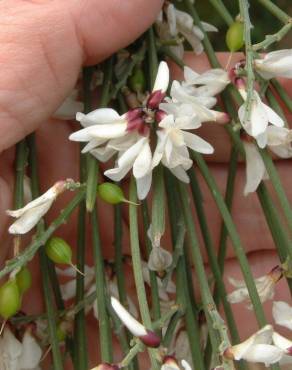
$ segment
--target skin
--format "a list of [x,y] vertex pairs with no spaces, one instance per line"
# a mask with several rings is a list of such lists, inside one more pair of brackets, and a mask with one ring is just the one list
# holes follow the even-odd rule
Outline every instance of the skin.
[[[14,158],[14,144],[36,129],[41,190],[44,191],[57,180],[71,177],[78,179],[79,146],[67,140],[70,132],[78,127],[76,123],[54,120],[49,118],[74,87],[82,65],[96,64],[120,48],[125,46],[139,36],[154,20],[163,1],[153,0],[120,1],[116,0],[99,1],[95,0],[73,0],[69,2],[64,0],[1,0],[0,5],[0,140],[0,235],[1,241],[0,258],[2,262],[11,256],[12,250],[11,238],[6,231],[10,221],[5,214],[5,210],[13,208]],[[274,244],[269,232],[256,195],[242,196],[245,179],[244,165],[240,164],[236,184],[233,217],[242,238],[250,264],[255,276],[263,275],[279,262],[274,249]],[[206,124],[200,134],[215,146],[215,155],[211,156],[209,166],[220,188],[224,194],[230,144],[224,129],[213,124]],[[36,257],[30,265],[34,275],[32,288],[24,299],[24,310],[28,313],[39,313],[43,311],[38,261]],[[208,221],[215,245],[218,245],[221,223],[220,215],[204,182],[200,177]],[[111,206],[100,204],[99,211],[105,226],[100,225],[105,258],[113,257],[112,243],[113,217]],[[234,312],[243,338],[255,331],[257,327],[253,313],[247,310],[243,304],[234,305]],[[98,361],[96,346],[98,342],[95,320],[89,317],[88,342],[93,343],[90,358],[90,365],[94,366]],[[76,221],[77,212],[75,212],[70,223],[63,226],[56,234],[63,237],[74,247],[76,243]],[[289,199],[292,199],[291,173],[288,169],[288,161],[278,161],[278,169]],[[225,276],[242,278],[230,244],[225,267]],[[186,58],[187,63],[199,72],[203,71],[209,67],[205,54],[199,57],[188,54]],[[71,194],[63,194],[48,215],[48,222],[54,218],[70,199]],[[277,287],[275,299],[289,301],[286,283],[282,280]],[[129,239],[127,227],[127,206],[124,206],[124,238],[125,254],[129,249]],[[269,321],[271,322],[271,303],[266,303],[265,307]],[[87,263],[92,265],[91,249],[87,248]],[[219,57],[224,68],[228,57],[221,53]],[[181,78],[180,72],[174,67],[172,77]],[[134,292],[134,283],[128,279],[130,290]],[[23,248],[29,241],[29,237],[25,237],[22,242]],[[163,245],[168,245],[168,235],[166,235]],[[242,55],[235,55],[233,61],[240,59]],[[120,359],[118,351],[115,356]]]

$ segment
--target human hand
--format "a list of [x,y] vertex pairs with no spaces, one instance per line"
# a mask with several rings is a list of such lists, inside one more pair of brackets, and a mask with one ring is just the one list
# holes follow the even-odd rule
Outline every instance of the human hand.
[[[14,151],[9,147],[37,128],[38,157],[42,190],[46,189],[61,178],[78,178],[79,151],[77,146],[67,140],[72,128],[72,123],[48,119],[74,87],[81,65],[95,64],[136,37],[153,21],[161,3],[153,0],[152,4],[140,1],[133,6],[131,2],[123,3],[123,8],[118,7],[118,1],[109,1],[105,3],[94,1],[74,1],[67,10],[68,4],[62,1],[1,1],[0,6],[0,19],[3,25],[0,34],[0,47],[3,60],[3,67],[0,72],[0,104],[1,110],[0,139],[0,148],[3,152],[0,161],[0,193],[2,198],[0,214],[1,255],[2,260],[11,255],[11,239],[7,234],[8,221],[4,211],[12,208],[13,168]],[[233,215],[249,258],[255,276],[263,275],[279,262],[274,250],[274,245],[256,196],[252,194],[246,198],[242,195],[245,178],[244,165],[240,165],[236,185]],[[212,143],[216,150],[209,165],[223,193],[227,174],[228,148],[229,139],[222,127],[206,124],[202,134]],[[112,247],[113,239],[113,217],[111,207],[102,203],[99,208],[101,222],[100,226],[105,259],[113,255]],[[34,275],[34,284],[24,301],[24,310],[28,313],[38,313],[42,311],[41,286],[36,282],[40,281],[37,260],[32,263]],[[201,179],[209,225],[217,246],[221,223],[221,218],[207,188]],[[234,309],[238,324],[242,322],[241,333],[243,338],[255,330],[256,326],[253,313],[248,311],[243,305],[235,305]],[[76,246],[76,213],[72,220],[58,231],[57,235],[64,237],[72,246]],[[225,269],[225,276],[239,277],[239,267],[230,247]],[[288,160],[278,162],[278,168],[289,198],[292,199],[292,190],[289,186]],[[199,71],[206,69],[208,65],[204,56],[199,57],[187,55],[187,63]],[[99,344],[96,326],[88,327],[88,342],[93,344],[94,348]],[[286,284],[283,280],[277,287],[276,300],[287,300]],[[68,200],[68,196],[63,196],[49,215],[48,220],[53,219]],[[127,230],[127,208],[125,205],[124,238],[125,253],[129,252],[129,240]],[[92,365],[97,364],[96,351],[93,351]],[[271,321],[271,308],[268,302],[266,307]],[[88,248],[88,264],[92,259],[90,248]],[[222,65],[225,66],[226,56],[222,54]],[[131,289],[134,293],[134,284],[129,284]],[[168,244],[166,236],[164,246]],[[122,26],[127,23],[127,30]]]

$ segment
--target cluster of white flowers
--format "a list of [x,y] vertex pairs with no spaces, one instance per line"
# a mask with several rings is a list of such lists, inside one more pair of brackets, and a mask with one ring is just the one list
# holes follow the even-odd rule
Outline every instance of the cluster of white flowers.
[[[243,128],[250,137],[255,139],[257,144],[261,148],[267,148],[277,156],[281,158],[292,158],[292,131],[284,126],[284,121],[277,113],[262,101],[257,91],[254,90],[250,106],[249,108],[246,101],[247,95],[244,80],[239,77],[236,81],[238,90],[245,101],[238,111],[239,119]],[[263,59],[255,59],[254,64],[255,69],[264,79],[268,79],[276,77],[292,78],[292,71],[291,67],[292,59],[292,49],[287,50],[280,50],[266,54]],[[262,180],[268,179],[268,177],[264,163],[253,140],[246,140],[244,144],[246,155],[246,173],[247,179],[244,191],[245,195],[255,191]]]
[[18,340],[11,331],[7,325],[4,329],[3,334],[0,338],[0,370],[40,370],[40,367],[39,367],[42,355],[42,351],[36,340],[31,333],[30,329],[27,329],[24,334],[22,341]]
[[[163,8],[160,12],[156,20],[156,27],[160,40],[167,43],[174,43],[175,45],[170,46],[170,50],[178,57],[182,59],[184,52],[183,43],[185,39],[190,45],[195,53],[199,54],[203,52],[203,48],[202,41],[204,37],[204,34],[198,26],[194,25],[193,19],[191,15],[183,11],[176,9],[173,3],[166,2]],[[202,26],[206,32],[218,32],[217,28],[210,24],[202,21]]]
[[[117,153],[116,167],[112,169],[106,170],[104,174],[114,181],[120,181],[132,169],[137,182],[138,199],[144,199],[148,194],[152,180],[152,171],[160,162],[182,181],[190,182],[186,171],[193,165],[189,155],[188,148],[201,153],[210,154],[214,151],[211,145],[196,135],[187,131],[199,128],[203,122],[214,121],[225,124],[229,119],[226,113],[216,111],[211,109],[216,103],[215,95],[219,93],[229,82],[227,74],[224,70],[219,69],[211,70],[201,75],[197,74],[189,68],[184,68],[185,82],[173,81],[169,97],[166,98],[166,93],[169,83],[169,70],[166,62],[160,62],[157,75],[153,90],[149,96],[144,106],[132,109],[121,116],[114,110],[109,108],[96,109],[88,114],[77,113],[76,119],[81,123],[84,128],[70,135],[70,140],[88,143],[84,148],[83,153],[89,152],[104,163]],[[151,127],[158,122],[157,137],[157,144],[154,152],[152,155],[150,137]]]

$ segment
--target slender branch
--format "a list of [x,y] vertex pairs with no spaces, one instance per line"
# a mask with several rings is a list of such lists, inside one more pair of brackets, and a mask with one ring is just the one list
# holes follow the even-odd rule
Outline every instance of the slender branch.
[[111,363],[113,359],[113,346],[112,342],[109,316],[107,310],[107,302],[108,298],[107,295],[106,284],[101,245],[97,217],[97,211],[95,206],[90,218],[91,223],[92,227],[92,234],[93,250],[95,265],[95,279],[97,298],[98,321],[99,323],[99,343],[102,361]]
[[287,14],[274,3],[273,1],[269,0],[258,0],[259,4],[260,3],[271,13],[283,23],[287,23],[291,22],[291,17]]
[[234,20],[232,16],[226,7],[222,0],[209,0],[209,1],[214,7],[217,11],[220,16],[224,19],[225,23],[229,26],[234,22]]
[[[130,233],[131,251],[135,284],[136,288],[137,295],[142,321],[146,328],[152,329],[152,324],[147,300],[142,270],[139,238],[138,229],[137,208],[138,207],[134,205],[137,201],[135,181],[132,176],[130,186],[130,201],[134,204],[129,204],[129,215]],[[156,350],[148,349],[151,361],[151,365],[154,370],[158,369],[158,365],[155,356]]]
[[[49,276],[49,272],[48,259],[46,255],[45,251],[42,247],[39,251],[40,267],[43,287],[43,291],[47,314],[48,330],[49,331],[50,343],[52,349],[54,369],[59,370],[63,370],[63,363],[57,333],[57,323],[58,317],[56,317],[57,312],[54,307],[52,296],[52,292],[50,284]],[[37,168],[37,155],[36,151],[34,134],[31,134],[28,139],[29,151],[29,168],[30,172],[31,182],[32,195],[35,200],[39,195],[38,171]],[[42,235],[44,232],[44,226],[43,221],[40,221],[37,227],[37,237]]]
[[291,30],[292,26],[292,22],[288,22],[290,23],[285,24],[279,31],[271,35],[266,35],[264,40],[261,42],[253,45],[253,47],[252,47],[254,51],[263,50],[267,49],[269,46],[275,42],[277,42],[281,41],[284,36]]

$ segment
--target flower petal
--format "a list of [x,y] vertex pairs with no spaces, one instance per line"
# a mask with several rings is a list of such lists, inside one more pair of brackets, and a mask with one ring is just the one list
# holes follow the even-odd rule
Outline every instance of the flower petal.
[[119,114],[113,109],[109,108],[99,108],[87,114],[81,113],[80,112],[76,114],[76,120],[81,122],[81,124],[85,127],[86,127],[98,124],[106,124],[111,123],[115,121],[117,121],[121,118]]
[[197,152],[205,154],[212,154],[214,151],[213,147],[207,142],[196,135],[188,132],[183,131],[183,135],[185,143],[189,148]]
[[133,167],[133,174],[136,179],[142,178],[147,175],[147,174],[151,168],[152,155],[149,143],[150,142],[146,141],[145,142],[140,152],[134,162]]
[[34,337],[31,334],[29,330],[27,330],[24,335],[22,342],[22,352],[20,357],[19,358],[20,369],[35,369],[39,364],[42,356],[42,352],[41,348]]
[[163,94],[167,90],[169,82],[169,69],[167,64],[165,61],[161,61],[159,65],[154,86],[152,91],[154,92],[157,91],[161,91]]
[[273,304],[273,317],[276,323],[277,324],[285,327],[291,330],[292,330],[292,308],[288,303],[281,301],[274,301]]
[[141,178],[136,179],[138,200],[142,200],[145,199],[148,194],[149,193],[152,181],[152,171],[145,176]]
[[244,143],[244,145],[246,156],[246,184],[244,190],[244,195],[248,194],[255,191],[265,175],[266,171],[264,163],[255,145],[251,143]]

